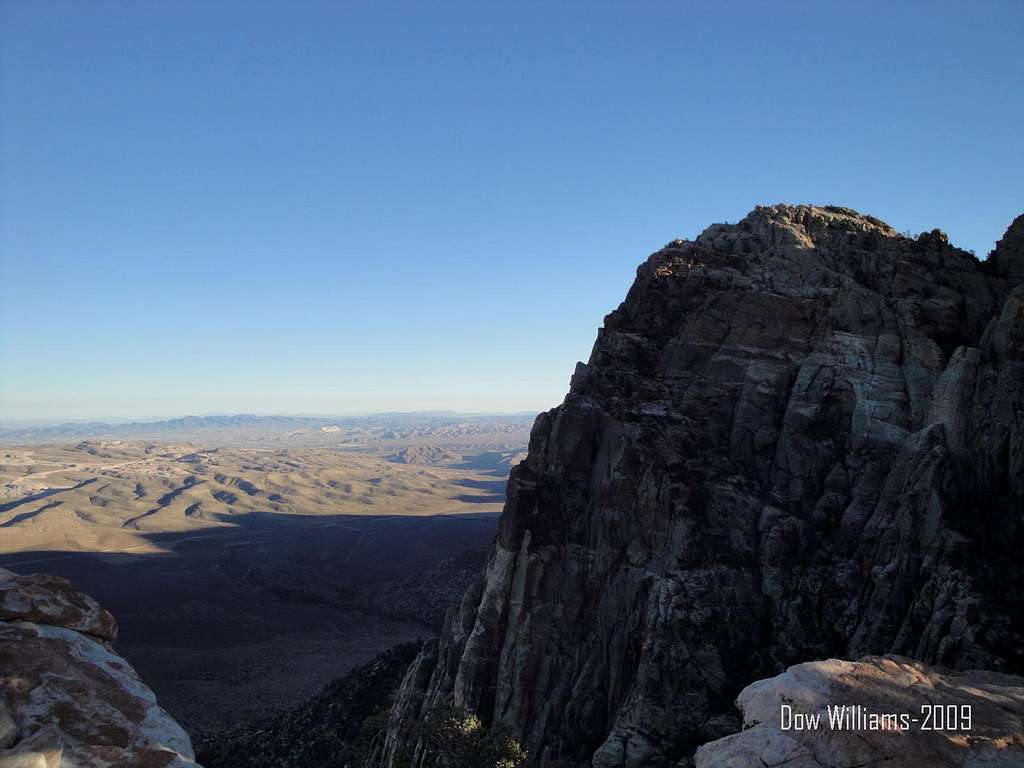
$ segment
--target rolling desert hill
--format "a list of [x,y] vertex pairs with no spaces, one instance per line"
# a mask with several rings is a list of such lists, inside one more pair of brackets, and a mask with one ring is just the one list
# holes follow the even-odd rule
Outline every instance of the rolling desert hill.
[[526,445],[518,427],[453,420],[401,420],[325,430],[318,424],[279,440],[279,422],[254,424],[244,417],[237,425],[187,422],[165,430],[164,437],[189,433],[209,439],[204,443],[165,439],[92,439],[62,444],[29,443],[0,447],[0,565],[22,574],[44,571],[66,578],[110,607],[122,627],[117,649],[140,673],[168,711],[196,737],[210,737],[222,729],[280,713],[314,695],[323,684],[395,645],[435,633],[449,605],[481,571],[497,525],[508,469]]
[[230,535],[242,515],[300,516],[309,520],[325,515],[427,515],[501,511],[500,481],[474,470],[397,463],[370,456],[319,449],[269,449],[201,448],[193,445],[91,440],[71,446],[32,446],[0,449],[0,554],[6,561],[19,552],[86,552],[115,555],[156,553],[164,550],[151,534]]

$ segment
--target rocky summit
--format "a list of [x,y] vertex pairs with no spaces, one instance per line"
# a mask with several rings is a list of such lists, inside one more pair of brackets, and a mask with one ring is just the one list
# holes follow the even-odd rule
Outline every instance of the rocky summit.
[[1023,538],[1024,522],[1024,225],[1019,217],[985,263],[952,245],[939,229],[909,238],[877,219],[845,208],[783,205],[757,208],[736,225],[712,225],[693,241],[674,240],[643,263],[623,304],[606,318],[587,364],[578,364],[564,404],[536,418],[527,458],[512,471],[501,526],[484,574],[449,615],[439,639],[425,645],[403,679],[379,756],[383,764],[425,763],[424,741],[406,726],[446,706],[468,711],[523,744],[533,765],[592,765],[602,768],[687,765],[698,745],[740,730],[732,701],[746,685],[807,660],[893,653],[956,670],[1024,671]]
[[0,768],[76,768],[80,765],[101,768],[198,768],[188,734],[157,704],[152,691],[144,685],[130,665],[112,650],[111,644],[116,638],[117,626],[113,617],[90,597],[75,590],[66,580],[46,575],[19,576],[0,568]]

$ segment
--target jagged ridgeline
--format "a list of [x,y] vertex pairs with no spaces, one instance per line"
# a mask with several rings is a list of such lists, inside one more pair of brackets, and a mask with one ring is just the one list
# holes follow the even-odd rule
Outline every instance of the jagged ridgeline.
[[873,217],[838,207],[760,206],[736,225],[713,225],[694,241],[675,241],[646,260],[621,307],[607,316],[588,363],[577,367],[565,403],[536,419],[527,459],[512,471],[501,527],[485,573],[449,616],[439,640],[426,644],[405,675],[376,756],[380,765],[429,764],[422,732],[409,726],[444,711],[465,711],[526,747],[531,765],[670,766],[691,755],[696,746],[738,728],[732,703],[742,686],[804,660],[893,652],[952,668],[1024,672],[1022,541],[1024,508],[1024,217],[1018,218],[986,263],[952,246],[939,230],[910,239]]

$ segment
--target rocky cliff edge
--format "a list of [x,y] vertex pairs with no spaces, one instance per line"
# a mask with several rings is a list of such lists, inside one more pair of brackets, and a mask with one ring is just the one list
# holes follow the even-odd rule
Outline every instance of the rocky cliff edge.
[[42,574],[21,576],[0,568],[0,768],[197,768],[189,736],[157,703],[154,694],[142,682],[131,666],[111,649],[118,630],[114,618],[91,598],[75,590],[66,580]]

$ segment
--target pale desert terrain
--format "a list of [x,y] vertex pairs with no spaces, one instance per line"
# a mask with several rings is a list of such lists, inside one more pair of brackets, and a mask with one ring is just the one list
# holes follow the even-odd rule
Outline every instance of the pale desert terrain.
[[[324,525],[318,518],[340,516],[416,516],[500,511],[503,488],[502,478],[474,470],[427,464],[415,460],[405,463],[327,449],[275,449],[203,448],[193,445],[91,440],[72,446],[36,446],[0,448],[0,554],[9,565],[26,565],[78,551],[110,556],[111,562],[127,554],[168,553],[167,534],[183,534],[173,538],[176,543],[202,537],[228,537],[238,533],[242,517],[277,516],[294,526]],[[440,451],[456,465],[463,457]],[[25,552],[25,558],[10,557]]]
[[117,647],[153,688],[163,705],[197,737],[280,712],[315,694],[323,685],[395,644],[433,634],[450,603],[482,569],[502,504],[507,473],[525,449],[526,431],[519,424],[378,424],[362,425],[226,424],[177,425],[154,438],[95,437],[62,444],[32,443],[0,446],[0,565],[22,573],[43,571],[66,577],[112,610],[122,627]]

